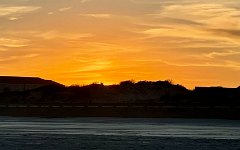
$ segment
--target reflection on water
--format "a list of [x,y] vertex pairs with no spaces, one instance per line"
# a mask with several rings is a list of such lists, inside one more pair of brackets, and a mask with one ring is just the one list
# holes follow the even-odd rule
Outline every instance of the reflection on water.
[[20,136],[26,134],[31,134],[35,135],[39,134],[52,135],[102,135],[109,136],[107,135],[128,136],[155,137],[172,137],[195,138],[199,139],[203,138],[208,139],[240,139],[240,121],[234,120],[225,120],[203,119],[157,119],[135,118],[66,118],[55,119],[33,118],[26,118],[4,117],[0,117],[0,136],[9,138],[14,137]]

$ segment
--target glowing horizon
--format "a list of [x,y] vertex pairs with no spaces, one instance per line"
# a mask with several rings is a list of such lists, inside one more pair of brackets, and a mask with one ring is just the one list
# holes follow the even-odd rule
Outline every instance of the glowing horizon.
[[126,80],[147,80],[151,81],[162,80],[171,80],[175,83],[182,84],[188,88],[192,88],[196,86],[214,86],[237,87],[240,85],[240,9],[240,1],[218,0],[214,1],[204,0],[167,0],[165,1],[157,0],[44,0],[40,1],[28,0],[1,0],[0,5],[0,75],[25,76],[36,76],[56,81],[66,85],[77,84],[89,84],[95,82],[101,82],[105,84],[114,84]]

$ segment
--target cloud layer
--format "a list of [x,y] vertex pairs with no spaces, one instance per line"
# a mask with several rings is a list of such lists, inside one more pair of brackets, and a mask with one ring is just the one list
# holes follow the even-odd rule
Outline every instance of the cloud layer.
[[211,85],[238,86],[240,83],[240,10],[238,1],[220,0],[213,1],[205,0],[170,0],[166,1],[158,0],[64,0],[39,1],[29,0],[13,0],[7,1],[5,0],[0,2],[0,38],[0,63],[2,74],[7,75],[20,75],[41,76],[47,78],[53,79],[66,84],[73,84],[77,83],[82,84],[98,81],[109,84],[129,79],[142,80],[158,80],[171,79],[176,82],[183,84],[189,87]]

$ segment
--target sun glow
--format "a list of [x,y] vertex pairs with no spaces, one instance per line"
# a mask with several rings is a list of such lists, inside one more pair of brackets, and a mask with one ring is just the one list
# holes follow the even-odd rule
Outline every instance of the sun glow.
[[32,0],[24,1],[13,0],[0,2],[0,65],[1,75],[38,76],[48,79],[52,79],[67,85],[76,84],[88,84],[94,82],[102,82],[105,84],[114,84],[124,80],[163,80],[170,79],[189,88],[196,86],[201,86],[218,85],[232,87],[239,86],[240,80],[240,42],[239,38],[240,34],[240,9],[235,6],[240,6],[240,2],[236,1],[221,0],[217,2],[204,0],[197,1],[189,0],[184,0],[180,1],[174,0],[165,1],[157,0],[151,0],[147,1],[143,0],[86,0],[82,1],[74,0],[61,1],[61,3],[57,0],[45,1],[34,1]]

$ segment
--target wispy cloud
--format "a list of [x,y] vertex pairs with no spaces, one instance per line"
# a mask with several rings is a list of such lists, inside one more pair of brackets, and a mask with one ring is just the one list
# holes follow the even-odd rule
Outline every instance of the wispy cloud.
[[174,62],[163,60],[159,60],[157,61],[171,66],[182,67],[214,67],[225,68],[229,68],[233,69],[240,70],[240,62],[232,61],[226,60],[228,61],[206,61],[206,60],[204,61],[200,59],[198,60],[197,60],[193,62]]
[[240,52],[239,51],[227,50],[229,51],[219,52],[211,52],[203,55],[206,57],[211,58],[221,57],[228,56],[236,55],[240,55]]
[[80,0],[81,3],[85,3],[90,1],[92,0]]
[[109,68],[111,64],[111,62],[106,60],[98,60],[93,61],[85,63],[85,65],[80,68],[74,71],[79,72],[88,72],[102,70]]
[[70,10],[72,7],[65,7],[58,9],[60,12],[62,12]]
[[[151,28],[141,32],[137,32],[140,33],[144,34],[146,35],[145,39],[146,38],[163,37],[182,38],[203,39],[216,39],[217,37],[210,36],[208,32],[207,31],[195,29],[187,28],[175,27],[177,28]],[[207,38],[206,35],[209,35]]]
[[215,33],[227,36],[231,36],[240,37],[240,28],[238,29],[211,29],[209,30]]
[[8,19],[11,21],[18,20],[20,18],[14,17],[9,17]]
[[152,5],[160,4],[160,5],[172,3],[174,2],[171,0],[166,1],[154,0],[129,0],[133,3],[138,4],[154,4]]
[[[239,20],[235,17],[240,15],[240,10],[234,7],[230,7],[229,5],[224,5],[224,3],[195,3],[191,2],[187,3],[181,3],[177,4],[169,4],[163,5],[161,10],[151,14],[146,14],[146,19],[150,21],[145,21],[146,29],[142,31],[138,31],[135,33],[141,33],[145,35],[142,39],[150,39],[154,38],[165,37],[165,39],[179,39],[175,40],[179,47],[179,42],[177,41],[182,41],[182,39],[186,39],[191,40],[185,45],[181,44],[181,47],[207,47],[216,48],[221,46],[225,46],[229,47],[230,44],[235,47],[240,45],[240,40],[236,37],[240,37],[240,33]],[[196,41],[213,41],[211,42],[198,42]],[[219,46],[216,46],[216,43],[219,43]],[[228,43],[226,44],[220,44],[222,43]]]
[[46,14],[51,15],[55,14],[53,13],[55,12],[49,12]]
[[16,60],[21,59],[33,58],[39,56],[39,54],[33,53],[29,54],[21,55],[20,56],[14,55],[8,57],[2,58],[0,56],[0,62],[5,62],[12,61]]
[[5,38],[0,38],[0,46],[9,47],[21,47],[28,46],[28,43],[29,41],[25,39],[19,39]]
[[87,17],[100,18],[110,18],[113,16],[110,14],[79,14],[80,16]]
[[0,5],[0,16],[5,16],[19,14],[29,13],[37,10],[41,8],[42,7],[32,6],[8,6]]
[[[210,27],[214,28],[216,27],[221,28],[236,27],[236,26],[238,22],[238,18],[234,17],[240,15],[240,10],[236,8],[232,7],[229,7],[225,5],[217,3],[201,3],[203,4],[197,3],[199,4],[187,4],[183,5],[179,4],[171,5],[164,6],[162,10],[158,13],[154,14],[154,17],[159,17],[157,18],[165,17],[178,19],[182,20],[186,20],[186,19],[192,22],[195,22],[207,25]],[[186,23],[186,21],[181,21],[178,23]]]
[[76,40],[83,38],[93,37],[94,35],[90,33],[71,33],[61,32],[54,30],[49,31],[45,32],[37,31],[37,35],[35,32],[34,36],[37,37],[38,37],[48,40],[59,38],[61,39]]

